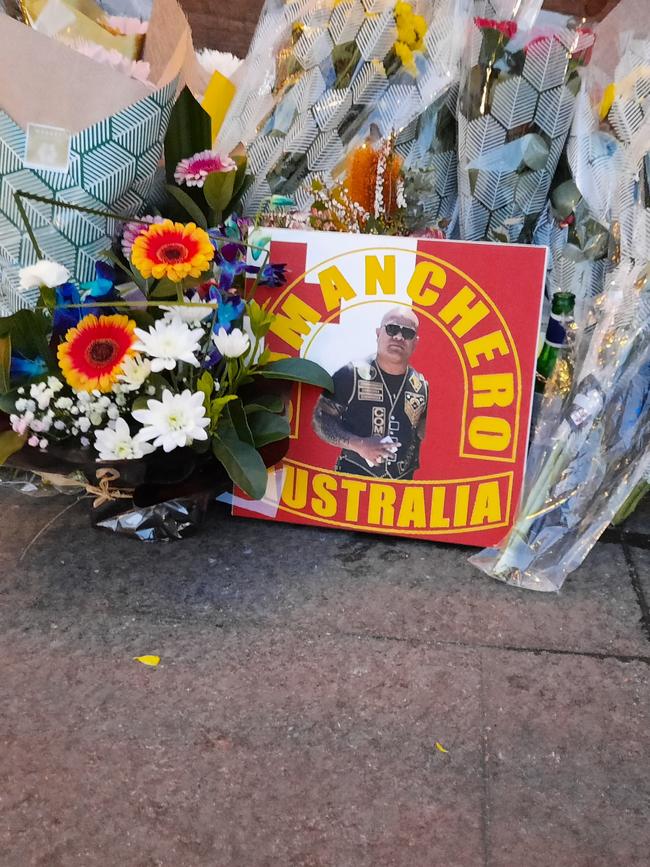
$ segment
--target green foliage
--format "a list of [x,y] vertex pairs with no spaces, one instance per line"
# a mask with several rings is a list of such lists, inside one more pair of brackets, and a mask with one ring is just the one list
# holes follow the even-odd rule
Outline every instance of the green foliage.
[[174,181],[174,172],[179,162],[199,152],[210,148],[212,144],[211,121],[210,117],[194,97],[188,87],[185,87],[180,94],[172,110],[165,142],[165,160],[167,180],[172,185]]
[[276,316],[270,313],[253,300],[249,300],[246,304],[248,314],[253,335],[257,338],[262,338],[267,334]]
[[217,430],[212,440],[212,447],[215,457],[219,460],[234,483],[254,499],[260,499],[265,493],[267,481],[267,469],[258,451],[250,444],[240,439],[232,423],[230,416],[223,413]]
[[20,450],[23,446],[26,440],[26,436],[21,436],[13,431],[5,431],[0,433],[0,466],[4,465],[9,457]]
[[319,365],[306,359],[298,358],[286,358],[271,362],[257,372],[258,375],[268,379],[275,379],[299,382],[316,386],[332,392],[334,388],[331,376]]
[[34,359],[38,357],[43,358],[50,367],[54,367],[54,360],[50,351],[48,341],[48,336],[50,328],[49,321],[40,310],[21,309],[7,317],[0,318],[0,337],[10,336],[13,349],[27,358]]
[[252,446],[255,444],[254,440],[244,408],[241,400],[238,398],[229,403],[225,409],[224,414],[228,416],[240,440]]
[[262,410],[275,413],[282,412],[284,408],[284,403],[278,395],[269,394],[257,396],[244,406],[246,414],[253,413]]
[[203,191],[206,201],[212,212],[214,225],[220,223],[229,203],[233,197],[237,171],[229,172],[212,172],[206,178],[203,187]]
[[273,442],[279,441],[287,438],[290,434],[290,426],[288,418],[284,415],[277,414],[264,409],[249,414],[249,423],[254,441],[254,445],[258,448]]
[[199,206],[189,194],[176,185],[168,184],[166,188],[170,195],[172,195],[197,226],[206,230],[208,229],[208,222],[205,215]]

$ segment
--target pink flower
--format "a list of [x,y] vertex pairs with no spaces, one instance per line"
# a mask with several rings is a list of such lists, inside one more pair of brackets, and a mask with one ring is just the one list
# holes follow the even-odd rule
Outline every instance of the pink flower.
[[206,178],[210,173],[217,172],[229,173],[237,170],[237,164],[228,156],[222,156],[213,151],[207,150],[180,161],[177,166],[174,175],[176,183],[189,186],[203,187]]
[[124,226],[121,242],[121,248],[125,259],[129,260],[133,244],[136,238],[151,224],[164,222],[164,218],[160,216],[145,215],[136,221],[127,222]]
[[497,21],[497,20],[475,17],[474,20],[475,25],[480,29],[492,29],[500,31],[503,34],[510,40],[517,32],[517,23],[514,21]]

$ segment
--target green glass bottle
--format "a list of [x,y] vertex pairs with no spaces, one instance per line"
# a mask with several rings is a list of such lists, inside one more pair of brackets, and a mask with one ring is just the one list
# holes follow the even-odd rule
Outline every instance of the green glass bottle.
[[569,292],[557,292],[553,295],[551,313],[548,324],[544,344],[537,361],[535,383],[535,392],[540,395],[544,392],[547,382],[554,370],[562,348],[566,341],[566,333],[569,326],[573,321],[573,317],[575,302],[575,295]]

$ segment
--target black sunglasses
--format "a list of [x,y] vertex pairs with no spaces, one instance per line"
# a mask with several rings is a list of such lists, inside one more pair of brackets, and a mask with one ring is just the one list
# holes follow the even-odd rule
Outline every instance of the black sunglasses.
[[399,332],[405,340],[413,340],[417,334],[416,330],[407,326],[402,326],[392,323],[384,324],[385,332],[391,337],[395,337]]

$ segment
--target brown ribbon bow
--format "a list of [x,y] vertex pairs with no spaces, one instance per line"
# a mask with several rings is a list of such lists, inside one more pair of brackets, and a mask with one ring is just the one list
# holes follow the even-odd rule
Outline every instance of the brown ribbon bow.
[[98,468],[96,475],[98,482],[98,486],[86,485],[86,491],[90,494],[94,494],[96,497],[93,503],[93,508],[97,508],[106,503],[119,499],[131,499],[134,489],[125,489],[111,488],[110,484],[120,478],[120,473],[115,468]]

